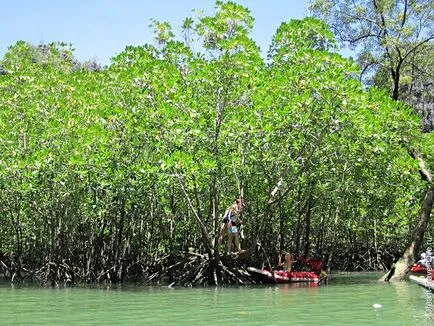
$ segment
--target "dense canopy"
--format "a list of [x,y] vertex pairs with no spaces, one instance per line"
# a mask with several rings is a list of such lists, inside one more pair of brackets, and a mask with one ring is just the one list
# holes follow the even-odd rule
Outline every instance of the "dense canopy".
[[[216,244],[222,213],[241,191],[246,199],[243,248],[263,247],[248,258],[248,264],[260,264],[266,256],[275,257],[282,250],[289,250],[296,255],[320,256],[331,268],[353,270],[387,268],[406,244],[409,229],[416,218],[425,185],[417,172],[417,162],[408,155],[408,148],[419,148],[433,164],[433,141],[420,134],[418,119],[409,108],[375,89],[365,90],[358,79],[358,69],[353,62],[337,54],[333,36],[321,20],[310,18],[282,23],[271,41],[268,60],[261,57],[259,48],[250,37],[253,21],[248,9],[232,2],[217,2],[215,15],[184,20],[182,35],[174,35],[168,23],[154,22],[156,45],[129,46],[104,69],[92,63],[78,64],[67,44],[32,45],[21,41],[11,46],[1,62],[0,93],[0,248],[3,271],[12,277],[54,278],[90,281],[144,279],[193,253],[218,258]],[[206,277],[189,283],[213,282]],[[222,265],[209,265],[214,271]],[[230,275],[222,281],[232,282]]]

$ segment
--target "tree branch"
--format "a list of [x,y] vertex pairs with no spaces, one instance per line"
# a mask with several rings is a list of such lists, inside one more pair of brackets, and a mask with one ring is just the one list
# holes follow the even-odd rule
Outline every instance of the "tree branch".
[[404,10],[403,17],[401,23],[401,29],[405,24],[407,15],[408,7],[408,0],[405,0],[404,3],[405,3],[404,6]]
[[424,40],[419,43],[410,50],[403,56],[403,60],[405,60],[410,54],[415,52],[417,49],[418,48],[424,44],[434,39],[434,35],[431,35],[431,36]]
[[422,176],[422,178],[426,179],[429,184],[432,184],[432,176],[430,172],[426,167],[425,163],[420,153],[415,150],[411,153],[411,156],[415,158],[418,161],[420,172]]
[[207,252],[210,258],[212,256],[211,245],[210,247],[211,242],[207,232],[206,228],[201,219],[198,213],[195,209],[189,197],[184,185],[182,181],[183,177],[182,176],[178,176],[178,180],[189,206],[195,216],[201,230],[202,235],[203,239],[203,243]]

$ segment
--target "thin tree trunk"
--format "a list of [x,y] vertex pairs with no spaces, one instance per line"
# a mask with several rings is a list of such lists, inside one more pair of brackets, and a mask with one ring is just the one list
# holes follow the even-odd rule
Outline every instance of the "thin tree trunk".
[[295,244],[295,249],[294,253],[297,255],[300,255],[300,240],[301,234],[300,236],[301,230],[300,232],[302,221],[302,217],[301,198],[301,191],[300,187],[298,191],[297,204],[297,214],[298,216],[297,221],[297,225],[295,234],[295,238],[293,241]]
[[333,258],[336,245],[335,246],[335,241],[336,235],[339,219],[339,209],[337,206],[335,213],[334,226],[332,232],[331,242],[331,246],[327,262],[327,274],[330,274],[332,262],[333,262]]
[[308,257],[309,255],[310,244],[311,218],[313,206],[314,204],[313,199],[314,183],[311,183],[309,195],[307,205],[306,213],[305,234],[304,238],[305,244],[303,255],[304,257]]
[[211,241],[209,237],[207,229],[202,220],[202,218],[199,211],[195,209],[186,190],[185,186],[184,186],[182,177],[178,177],[178,179],[179,183],[187,201],[189,207],[197,221],[200,229],[201,230],[202,240],[205,250],[208,254],[210,258],[213,256],[213,251],[211,247],[212,242]]
[[282,202],[279,202],[279,246],[279,256],[285,249],[285,231],[287,230],[284,230],[285,222],[285,216],[283,212]]

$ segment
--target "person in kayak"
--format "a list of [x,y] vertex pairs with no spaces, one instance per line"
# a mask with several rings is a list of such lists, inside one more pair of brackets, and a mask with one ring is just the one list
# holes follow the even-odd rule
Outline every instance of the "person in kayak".
[[426,253],[422,253],[421,255],[421,259],[417,262],[417,264],[425,267],[426,268],[427,268],[427,264]]
[[[292,269],[292,264],[293,260],[291,254],[287,252],[283,251],[279,256],[278,261],[278,268],[287,272],[290,273]],[[282,261],[282,256],[284,259],[283,263]]]
[[240,227],[242,223],[241,216],[245,206],[244,199],[242,196],[239,196],[234,203],[229,206],[225,211],[221,225],[220,231],[220,235],[218,241],[218,247],[219,249],[225,233],[228,237],[227,248],[227,252],[229,255],[232,251],[232,242],[234,241],[237,252],[241,252],[241,249],[239,237],[240,231]]

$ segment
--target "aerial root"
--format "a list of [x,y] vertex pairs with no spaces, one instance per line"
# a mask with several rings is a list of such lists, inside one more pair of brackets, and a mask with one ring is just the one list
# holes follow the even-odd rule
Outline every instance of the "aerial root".
[[156,282],[163,282],[170,278],[170,282],[174,281],[178,284],[187,286],[208,285],[240,284],[242,285],[255,283],[248,270],[237,261],[237,257],[228,256],[224,256],[219,259],[213,258],[209,259],[207,255],[203,255],[194,253],[190,253],[184,257],[178,257],[178,262],[167,267],[159,270],[144,278],[144,282],[148,284]]

